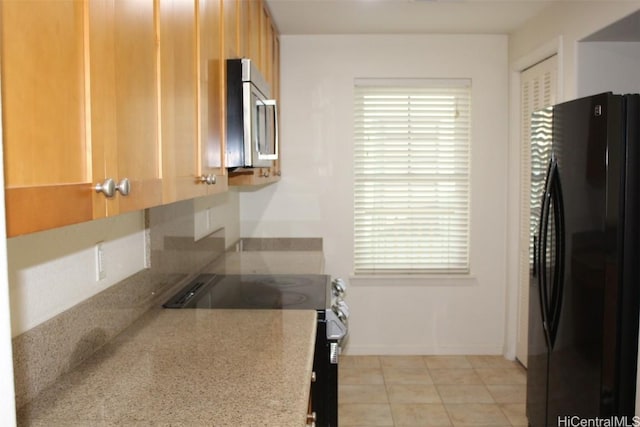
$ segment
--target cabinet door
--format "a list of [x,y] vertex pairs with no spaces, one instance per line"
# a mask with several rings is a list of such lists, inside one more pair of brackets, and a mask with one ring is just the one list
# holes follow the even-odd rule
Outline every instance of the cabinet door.
[[201,168],[203,176],[215,176],[215,183],[207,186],[207,193],[211,194],[227,190],[227,180],[224,159],[226,150],[225,145],[225,121],[226,103],[225,98],[226,76],[226,65],[224,54],[223,33],[224,29],[222,20],[224,8],[223,0],[199,0],[198,14],[199,34],[198,52],[199,110]]
[[260,43],[260,67],[266,80],[269,84],[272,92],[270,96],[275,97],[273,85],[272,66],[273,63],[272,58],[272,42],[274,35],[270,16],[266,8],[261,10]]
[[[159,62],[155,2],[132,0],[90,0],[89,4],[89,15],[91,110],[91,134],[94,145],[94,169],[98,183],[104,178],[111,178],[118,182],[126,178],[132,187],[128,196],[120,194],[107,200],[107,208],[104,216],[137,210],[160,204],[162,200],[161,166],[160,161],[158,84]],[[102,216],[102,212],[96,212],[96,217]]]
[[161,110],[162,135],[164,202],[169,203],[179,200],[206,195],[206,184],[197,181],[202,174],[201,147],[199,137],[198,109],[199,105],[198,84],[196,5],[196,1],[160,0]]
[[259,69],[262,64],[261,51],[261,23],[263,10],[261,0],[240,0],[239,8],[238,12],[240,56],[248,58],[255,62]]
[[10,236],[86,221],[92,218],[94,193],[92,187],[91,145],[86,126],[85,35],[84,3],[71,0],[61,0],[54,2],[30,1],[3,1],[0,5],[4,150],[6,197],[7,231]]
[[240,42],[240,37],[241,25],[240,21],[242,4],[239,0],[222,0],[223,16],[222,22],[224,35],[223,39],[224,43],[223,51],[225,60],[239,58],[242,56]]
[[264,74],[264,60],[261,49],[262,27],[263,9],[261,0],[248,0],[249,6],[248,38],[249,42],[249,56],[256,64],[262,73]]

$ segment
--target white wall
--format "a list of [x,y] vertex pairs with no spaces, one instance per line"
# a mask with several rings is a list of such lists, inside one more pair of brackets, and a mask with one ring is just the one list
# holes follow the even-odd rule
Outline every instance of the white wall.
[[427,278],[409,281],[391,280],[351,280],[348,301],[352,311],[348,352],[364,354],[502,353],[504,340],[506,231],[507,117],[507,36],[432,35],[428,36],[285,36],[281,37],[282,73],[282,156],[283,178],[279,183],[254,192],[241,194],[241,233],[243,237],[323,237],[327,272],[335,276],[350,277],[353,269],[352,242],[352,133],[353,83],[355,78],[472,78],[472,121],[471,276],[441,279]]
[[[98,220],[12,238],[7,241],[12,325],[13,337],[47,320],[144,268],[145,264],[144,214],[140,211],[111,218]],[[98,242],[103,242],[104,252],[104,264],[107,275],[106,279],[98,281],[96,277],[96,259],[94,246]]]
[[511,66],[548,43],[560,38],[560,67],[563,98],[559,101],[575,99],[577,92],[577,55],[578,41],[587,37],[599,30],[632,13],[640,8],[640,1],[560,1],[554,3],[543,12],[512,33],[509,38],[509,59]]
[[[11,310],[12,336],[16,336],[30,329],[141,270],[148,265],[148,259],[143,210],[110,218],[93,221],[8,239],[9,290]],[[196,199],[192,202],[182,202],[194,204],[195,232],[196,239],[224,226],[228,246],[239,239],[239,199],[235,190],[223,194]],[[99,242],[103,242],[104,254],[104,265],[108,276],[103,280],[97,280],[95,246]]]
[[640,93],[640,42],[580,42],[578,46],[578,80],[577,97],[581,97],[609,91],[619,94],[630,93]]

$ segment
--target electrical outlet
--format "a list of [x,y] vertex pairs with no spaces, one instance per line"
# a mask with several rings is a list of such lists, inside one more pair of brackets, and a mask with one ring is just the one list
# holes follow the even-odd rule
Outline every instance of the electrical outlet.
[[98,242],[95,247],[96,280],[99,281],[106,279],[106,274],[104,254],[103,242]]

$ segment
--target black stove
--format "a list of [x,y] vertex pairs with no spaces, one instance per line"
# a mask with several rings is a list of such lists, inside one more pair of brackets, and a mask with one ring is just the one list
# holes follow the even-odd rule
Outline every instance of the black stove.
[[323,310],[331,306],[331,281],[329,275],[225,275],[203,274],[190,283],[163,306],[167,308],[208,308],[253,309],[302,309]]
[[342,345],[347,335],[349,310],[343,299],[346,288],[344,282],[338,278],[332,281],[329,275],[304,275],[292,274],[260,275],[256,274],[230,275],[200,274],[166,303],[162,307],[184,309],[194,308],[205,309],[307,309],[316,310],[318,318],[313,368],[315,376],[311,386],[311,406],[313,413],[309,415],[309,421],[318,426],[333,427],[338,425],[338,356]]

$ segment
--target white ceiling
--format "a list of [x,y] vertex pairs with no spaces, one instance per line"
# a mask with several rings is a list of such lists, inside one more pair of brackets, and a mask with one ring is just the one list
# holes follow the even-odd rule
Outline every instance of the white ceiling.
[[555,0],[367,0],[266,0],[281,34],[379,34],[456,33],[505,34],[510,32],[538,13]]

